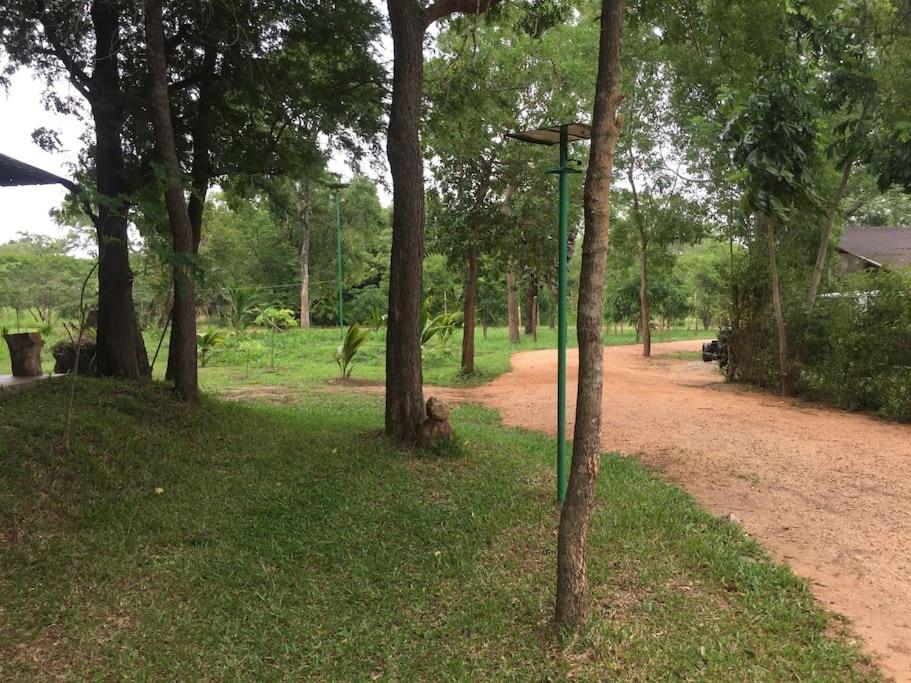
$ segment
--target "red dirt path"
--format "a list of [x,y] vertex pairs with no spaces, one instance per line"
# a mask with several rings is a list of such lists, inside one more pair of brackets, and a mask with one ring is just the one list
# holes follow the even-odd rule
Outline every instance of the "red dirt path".
[[[641,358],[639,346],[605,348],[604,424],[602,440],[605,450],[631,454],[689,492],[715,514],[734,513],[746,531],[811,583],[814,592],[825,605],[849,618],[886,673],[900,681],[911,681],[911,427],[724,384],[714,365],[670,358],[661,354],[700,349],[699,341],[654,344],[652,360]],[[499,411],[505,424],[555,434],[556,352],[534,351],[513,355],[511,371],[482,387],[463,390],[428,388],[425,394],[484,404]],[[571,349],[568,361],[568,416],[574,416],[577,355]]]

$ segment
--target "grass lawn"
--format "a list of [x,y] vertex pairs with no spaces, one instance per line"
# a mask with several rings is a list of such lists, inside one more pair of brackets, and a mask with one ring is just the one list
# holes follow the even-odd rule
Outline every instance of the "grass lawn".
[[[203,387],[210,390],[220,390],[240,384],[282,385],[296,388],[319,385],[339,374],[331,354],[339,342],[338,328],[295,329],[272,337],[263,329],[251,328],[239,339],[225,329],[227,344],[217,349],[206,368],[201,369],[200,380]],[[507,328],[490,328],[486,339],[479,327],[476,333],[476,374],[470,377],[460,376],[461,329],[457,330],[446,349],[441,349],[433,339],[426,346],[424,356],[424,378],[426,383],[447,386],[468,386],[482,384],[509,370],[511,353],[524,350],[556,348],[556,331],[542,326],[537,341],[523,334],[520,344],[509,345]],[[385,328],[374,333],[357,358],[353,378],[381,382],[385,375]],[[703,338],[713,333],[682,328],[666,331],[653,331],[654,342]],[[606,325],[604,338],[606,346],[635,343],[635,331],[627,326],[621,331]],[[54,362],[50,349],[55,342],[68,337],[60,324],[43,349],[43,366],[46,373],[53,370]],[[155,362],[154,373],[156,378],[163,379],[167,361],[168,340],[166,335]],[[161,336],[161,330],[146,331],[145,340],[150,362],[154,358]],[[0,343],[0,374],[9,373],[9,354],[5,344]],[[570,327],[568,334],[569,346],[576,346],[575,328]],[[275,343],[274,369],[270,367],[271,341]],[[14,319],[6,315],[0,322],[14,328]]]
[[661,483],[629,459],[605,455],[599,483],[599,506],[591,531],[590,570],[594,591],[591,623],[574,637],[556,635],[550,625],[554,587],[556,509],[552,501],[551,439],[500,426],[495,413],[475,407],[458,408],[452,417],[460,442],[447,456],[399,452],[381,437],[382,406],[375,398],[303,390],[296,405],[232,403],[206,397],[198,408],[180,406],[159,386],[139,388],[106,380],[84,380],[79,388],[72,453],[59,447],[66,382],[52,380],[25,392],[0,396],[0,680],[46,679],[261,680],[312,678],[331,680],[543,680],[573,677],[590,680],[870,680],[878,677],[789,570],[773,563],[738,528],[704,512],[682,491]]
[[[339,343],[338,329],[315,328],[308,331],[294,330],[275,336],[275,369],[269,369],[271,336],[260,330],[251,330],[240,340],[230,338],[227,345],[217,350],[207,368],[201,370],[201,384],[209,390],[219,390],[240,384],[284,385],[297,388],[317,385],[338,376],[338,369],[332,361],[332,352]],[[507,328],[490,328],[485,339],[479,329],[476,334],[476,373],[470,377],[460,375],[461,330],[457,331],[446,349],[440,349],[434,339],[425,346],[423,367],[424,383],[445,386],[468,386],[482,384],[509,370],[511,353],[525,350],[556,348],[556,332],[547,328],[540,329],[537,342],[523,334],[520,344],[509,345]],[[382,382],[385,376],[385,330],[381,329],[373,334],[356,359],[352,378]],[[666,332],[654,332],[654,342],[702,338],[706,333],[693,333],[692,329],[677,328]],[[635,331],[627,327],[624,331],[615,334],[612,329],[606,329],[604,338],[606,346],[635,343]],[[576,346],[575,329],[569,331],[569,346]],[[163,372],[164,362],[155,369]]]

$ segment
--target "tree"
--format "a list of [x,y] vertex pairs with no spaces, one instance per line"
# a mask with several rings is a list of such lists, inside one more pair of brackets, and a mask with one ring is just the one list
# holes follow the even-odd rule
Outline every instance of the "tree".
[[[379,18],[370,3],[354,0],[328,5],[272,0],[251,5],[222,0],[213,3],[172,3],[168,21],[180,30],[183,39],[174,38],[175,128],[184,132],[183,167],[191,182],[189,212],[194,238],[194,251],[199,249],[207,190],[213,179],[239,175],[295,178],[297,186],[292,196],[296,225],[301,226],[299,276],[308,281],[309,234],[306,178],[319,176],[326,155],[318,136],[328,136],[331,146],[357,154],[359,140],[378,132],[383,71],[369,46],[379,32]],[[309,287],[303,286],[301,302],[308,312],[300,324],[309,324]],[[172,328],[172,349],[178,327]]]
[[[17,328],[45,325],[60,317],[77,316],[80,290],[86,274],[91,268],[91,261],[69,256],[70,246],[65,240],[57,240],[38,235],[21,234],[18,239],[0,246],[0,307],[9,307],[15,312]],[[22,316],[27,312],[31,323],[23,323]]]
[[595,503],[595,488],[600,461],[603,372],[603,319],[605,266],[610,224],[610,195],[615,151],[620,132],[618,110],[620,103],[621,49],[625,0],[602,0],[601,37],[592,127],[592,137],[585,188],[585,231],[583,241],[577,324],[579,348],[579,373],[572,460],[566,498],[561,514],[558,535],[558,557],[555,619],[562,626],[576,626],[583,622],[587,614],[588,586],[586,555],[588,530]]
[[154,131],[156,157],[163,174],[167,212],[171,228],[174,257],[173,272],[173,307],[170,357],[174,359],[173,364],[175,385],[178,392],[186,401],[195,402],[198,396],[196,312],[195,283],[191,271],[191,259],[197,250],[183,189],[179,179],[179,166],[170,111],[168,91],[168,71],[162,15],[161,0],[145,0],[144,8],[149,68],[151,79],[151,118]]
[[786,76],[762,78],[741,112],[732,122],[728,132],[729,138],[737,141],[733,156],[744,168],[747,175],[744,182],[747,206],[755,212],[757,233],[761,231],[766,233],[774,310],[778,340],[779,373],[782,393],[788,397],[796,392],[782,300],[776,237],[776,232],[782,224],[786,225],[801,203],[817,204],[813,176],[816,160],[816,133],[813,108],[801,83]]
[[420,126],[423,83],[423,45],[425,32],[430,25],[455,13],[482,14],[500,0],[439,0],[425,9],[415,0],[387,0],[394,55],[392,93],[387,138],[387,154],[393,182],[393,233],[390,269],[389,318],[386,345],[386,389],[385,432],[405,445],[416,443],[418,426],[424,417],[420,341],[421,276],[424,236],[424,203],[423,162],[420,145]]
[[[377,132],[382,109],[383,70],[369,45],[381,28],[377,12],[364,0],[348,0],[330,5],[272,0],[254,3],[219,0],[204,3],[168,2],[163,20],[169,59],[169,96],[177,157],[190,189],[188,209],[195,250],[201,238],[206,194],[212,181],[234,175],[297,172],[322,159],[322,147],[330,146],[356,154],[361,140]],[[154,232],[160,200],[144,207],[151,215],[147,218],[134,211],[150,194],[157,197],[151,163],[144,35],[131,4],[117,0],[94,0],[88,13],[81,4],[66,0],[51,3],[17,0],[0,15],[0,30],[12,68],[27,63],[52,81],[63,72],[91,107],[97,144],[83,157],[85,174],[97,177],[96,218],[99,234],[99,345],[104,373],[128,376],[148,373],[147,361],[132,310],[126,227],[130,219]],[[67,94],[50,91],[48,99],[61,113],[74,114],[77,106]],[[51,142],[54,136],[45,131],[38,137]],[[172,338],[171,350],[184,348]],[[136,339],[129,345],[124,341],[131,333]],[[147,240],[155,241],[159,236],[146,233]],[[168,364],[173,375],[174,357]]]
[[679,129],[671,108],[671,94],[665,65],[658,38],[649,23],[644,23],[625,35],[626,54],[624,71],[630,84],[629,96],[624,105],[624,134],[618,158],[618,166],[624,167],[628,191],[623,193],[626,220],[617,221],[613,244],[638,255],[640,280],[639,291],[640,330],[644,357],[651,355],[651,328],[650,269],[652,256],[664,257],[671,244],[694,242],[701,236],[702,227],[698,206],[685,195],[693,193],[681,171],[685,166],[685,158],[681,150],[684,133]]
[[[2,50],[9,61],[8,72],[27,64],[51,82],[62,76],[68,79],[72,87],[89,105],[94,136],[90,160],[95,191],[84,190],[83,204],[89,211],[96,230],[98,247],[98,318],[96,363],[99,374],[136,379],[149,378],[150,370],[144,344],[133,307],[132,290],[134,276],[129,264],[128,216],[131,203],[126,199],[135,185],[124,144],[131,98],[128,94],[141,80],[123,77],[124,62],[131,59],[125,54],[140,44],[137,27],[126,20],[128,5],[114,0],[95,0],[89,4],[64,2],[50,4],[20,0],[8,4],[0,15],[0,35],[4,36]],[[48,100],[58,112],[69,115],[79,110],[73,95],[50,92]]]

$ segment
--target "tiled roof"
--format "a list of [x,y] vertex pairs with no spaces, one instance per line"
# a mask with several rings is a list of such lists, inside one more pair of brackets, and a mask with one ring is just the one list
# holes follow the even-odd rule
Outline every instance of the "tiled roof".
[[846,226],[838,247],[839,251],[845,252],[862,259],[874,265],[895,268],[911,266],[911,227],[893,226],[884,227],[876,226]]

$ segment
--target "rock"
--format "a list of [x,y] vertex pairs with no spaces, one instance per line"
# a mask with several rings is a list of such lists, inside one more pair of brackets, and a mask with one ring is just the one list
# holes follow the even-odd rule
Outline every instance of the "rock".
[[442,400],[431,396],[426,403],[426,411],[429,418],[436,421],[444,421],[448,420],[451,410],[449,404]]
[[448,420],[440,420],[429,417],[421,423],[419,430],[419,446],[422,448],[434,448],[441,442],[451,442],[454,436],[452,427]]

